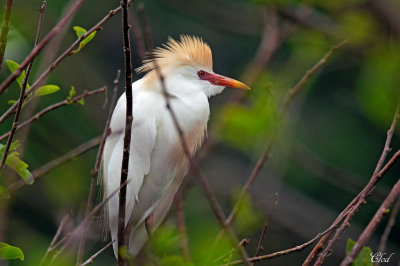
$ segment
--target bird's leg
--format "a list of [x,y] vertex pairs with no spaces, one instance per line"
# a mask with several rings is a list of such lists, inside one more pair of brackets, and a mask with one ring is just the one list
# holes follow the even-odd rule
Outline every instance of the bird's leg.
[[149,237],[150,238],[152,234],[153,218],[153,213],[151,213],[145,220],[145,227]]

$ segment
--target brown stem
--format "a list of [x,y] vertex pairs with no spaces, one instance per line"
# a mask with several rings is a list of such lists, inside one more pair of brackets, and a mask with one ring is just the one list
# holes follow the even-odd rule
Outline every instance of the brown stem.
[[[390,145],[393,135],[395,129],[399,118],[400,104],[400,99],[396,108],[392,123],[388,131],[384,147],[374,172],[371,178],[368,183],[360,193],[356,197],[347,207],[346,209],[351,205],[351,209],[347,215],[341,226],[336,230],[335,234],[329,242],[325,249],[321,253],[315,263],[317,265],[322,265],[325,258],[332,250],[334,245],[338,240],[342,234],[345,229],[350,225],[350,222],[354,215],[365,202],[366,198],[371,194],[375,187],[377,183],[398,158],[400,154],[400,150],[396,152],[385,166],[383,168],[382,166],[390,150]],[[314,250],[310,253],[314,254]],[[307,261],[309,261],[307,257]]]
[[[348,42],[346,40],[336,45],[331,47],[329,51],[309,70],[306,73],[296,85],[289,91],[285,100],[282,106],[278,116],[279,122],[283,121],[283,115],[286,114],[289,104],[291,101],[307,83],[312,76],[324,65],[335,51],[340,48]],[[275,128],[271,136],[267,146],[260,157],[248,179],[243,187],[235,206],[224,223],[231,224],[237,211],[240,204],[245,195],[250,188],[259,173],[262,169],[266,161],[270,158],[270,154],[278,132],[279,128],[279,124]]]
[[[110,132],[109,127],[113,109],[116,101],[119,81],[121,71],[118,69],[116,78],[114,80],[114,85],[113,96],[110,105],[108,116],[100,144],[96,158],[95,166],[92,170],[92,175],[89,193],[86,211],[86,215],[89,213],[92,207],[95,193],[95,188],[97,183],[99,170],[104,149],[105,142]],[[77,265],[81,265],[84,251],[86,232],[85,227],[80,237],[77,259]]]
[[[120,184],[125,183],[128,177],[128,170],[130,154],[131,140],[131,136],[133,116],[132,80],[131,48],[129,34],[130,26],[128,22],[128,0],[121,0],[122,14],[122,28],[124,47],[123,46],[125,67],[125,82],[126,104],[126,116],[124,136],[123,155],[122,159],[121,172]],[[119,201],[118,224],[118,266],[124,266],[126,262],[120,252],[121,248],[125,245],[125,222],[126,200],[126,188],[125,186],[120,190]]]
[[[36,179],[44,175],[53,169],[60,165],[65,163],[90,150],[99,145],[102,136],[98,136],[76,147],[67,153],[62,156],[55,159],[49,162],[37,169],[32,172],[33,179]],[[21,179],[8,186],[7,191],[11,193],[24,186],[28,183]]]
[[80,264],[80,266],[84,266],[94,263],[94,261],[97,257],[98,256],[102,253],[116,241],[117,240],[114,240],[108,243],[108,244],[98,251],[93,255],[86,261],[84,263]]
[[[45,114],[54,110],[60,107],[68,105],[72,103],[75,103],[84,98],[88,96],[91,96],[102,92],[106,92],[107,86],[94,90],[90,91],[86,91],[82,94],[78,96],[76,96],[71,99],[67,99],[47,107],[39,112],[35,115],[17,126],[16,130],[18,130],[30,123],[37,120]],[[6,133],[0,137],[0,141],[3,140],[11,134],[11,132],[7,132],[9,133]]]
[[13,2],[13,0],[7,0],[6,3],[4,14],[3,23],[0,36],[0,71],[1,73],[4,57],[5,49],[6,49],[8,33],[10,26],[11,14]]
[[[34,62],[34,58],[29,62],[24,79],[21,85],[21,90],[19,99],[17,104],[17,108],[13,123],[10,132],[1,161],[0,162],[0,172],[1,172],[5,164],[8,154],[12,141],[17,129],[22,107],[25,97],[25,93],[32,66]],[[40,39],[42,24],[44,16],[44,12],[46,7],[47,2],[45,0],[39,10],[40,13],[39,20],[36,37],[35,42],[35,46],[37,45]]]
[[66,23],[72,18],[86,0],[77,0],[65,17],[60,20],[38,45],[36,45],[29,55],[28,55],[20,65],[17,70],[12,73],[0,86],[0,94],[2,94],[5,90],[22,72],[26,68],[30,61],[32,61],[41,51],[49,42],[52,38],[58,34]]
[[[95,31],[100,30],[103,24],[105,23],[112,17],[121,10],[121,6],[117,8],[109,11],[108,14],[95,25],[79,38],[72,43],[54,62],[50,64],[50,65],[36,80],[31,86],[27,93],[28,94],[33,93],[43,82],[54,69],[66,58],[71,55],[75,54],[71,52],[76,49],[84,38],[85,38]],[[0,118],[0,124],[4,122],[15,110],[17,104],[13,104]],[[130,0],[128,4],[132,3]]]
[[178,228],[180,235],[180,244],[183,255],[186,261],[191,261],[190,256],[188,241],[185,222],[184,207],[183,195],[183,191],[181,188],[177,193],[176,197],[175,197],[177,204],[177,218]]
[[[181,144],[185,156],[188,161],[191,168],[197,169],[197,174],[199,178],[208,199],[211,207],[219,222],[221,226],[229,235],[234,246],[238,248],[241,256],[246,265],[250,266],[250,264],[247,260],[248,257],[244,248],[239,245],[239,242],[231,226],[225,223],[225,216],[223,212],[221,207],[216,199],[215,194],[203,172],[201,170],[190,153],[185,139],[183,130],[180,126],[176,115],[174,111],[171,106],[170,101],[165,83],[164,77],[161,72],[159,68],[156,60],[154,60],[153,63],[160,81],[163,95],[166,102],[166,107],[172,118],[175,128],[177,131]],[[153,59],[152,48],[152,41],[150,31],[144,11],[144,6],[143,4],[140,13],[142,22],[142,26],[144,29],[145,38],[147,49],[149,52],[149,57]]]
[[352,264],[361,250],[367,243],[370,238],[383,218],[394,202],[400,194],[400,178],[391,190],[391,191],[377,211],[367,226],[359,237],[352,249],[347,255],[340,265],[343,266]]
[[[268,227],[271,215],[278,201],[278,193],[275,193],[273,201],[271,207],[270,211],[267,217],[261,234],[256,252],[254,256],[255,257],[259,256],[259,255],[263,250],[263,245],[262,245],[265,235],[267,228]],[[255,265],[255,261],[253,265],[253,266]]]

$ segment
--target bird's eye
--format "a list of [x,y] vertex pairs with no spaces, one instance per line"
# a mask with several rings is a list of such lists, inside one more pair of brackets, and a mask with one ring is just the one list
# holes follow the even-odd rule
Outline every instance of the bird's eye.
[[201,78],[205,76],[205,71],[201,70],[197,72],[199,77]]

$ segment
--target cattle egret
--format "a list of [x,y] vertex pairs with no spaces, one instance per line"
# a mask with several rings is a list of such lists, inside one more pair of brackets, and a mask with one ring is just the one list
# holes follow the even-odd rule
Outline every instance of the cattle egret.
[[[143,66],[136,70],[140,73],[146,73],[144,77],[132,84],[133,106],[132,143],[131,141],[126,203],[126,225],[130,227],[129,244],[129,252],[134,256],[139,252],[148,239],[150,234],[158,227],[167,213],[175,195],[189,167],[189,162],[185,156],[177,131],[166,105],[156,64],[164,77],[170,103],[184,134],[188,149],[192,155],[201,144],[205,136],[210,112],[208,98],[222,92],[225,86],[249,90],[248,86],[236,80],[214,73],[212,69],[212,53],[210,48],[201,38],[183,35],[178,42],[170,37],[167,44],[154,50],[152,58],[145,60]],[[119,99],[112,116],[110,124],[111,132],[105,143],[103,162],[103,169],[106,195],[119,188],[120,182],[126,110],[126,99],[124,93]],[[117,194],[109,200],[107,211],[112,240],[117,239],[118,221],[118,209],[119,199]],[[113,242],[114,252],[117,256],[117,242]],[[151,227],[147,226],[150,222]]]

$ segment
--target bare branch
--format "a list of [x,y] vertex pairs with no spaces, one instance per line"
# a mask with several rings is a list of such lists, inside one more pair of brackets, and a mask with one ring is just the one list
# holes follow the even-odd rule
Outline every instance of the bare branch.
[[183,190],[179,189],[175,198],[177,203],[177,218],[178,228],[180,235],[180,244],[183,255],[186,261],[191,261],[188,243],[188,241],[185,223],[184,209],[183,194]]
[[[120,183],[121,185],[126,182],[128,176],[131,141],[131,136],[133,116],[133,107],[132,84],[132,73],[131,50],[129,32],[130,26],[128,22],[128,0],[121,0],[122,14],[122,28],[124,47],[123,46],[125,67],[125,84],[126,106],[126,115],[124,137],[123,152]],[[120,252],[121,248],[126,245],[125,240],[125,223],[126,201],[126,194],[127,190],[125,186],[121,190],[119,196],[118,228],[118,236],[117,240],[118,244],[118,266],[124,266],[126,262]]]
[[[278,193],[274,193],[274,198],[271,206],[270,211],[267,217],[261,234],[256,252],[254,256],[255,257],[259,256],[262,250],[263,252],[263,247],[262,245],[265,235],[267,228],[268,227],[271,215],[274,209],[277,204],[278,200]],[[253,265],[253,266],[255,265],[255,261]]]
[[[368,183],[364,188],[352,201],[345,209],[342,213],[345,211],[351,209],[341,226],[337,229],[335,234],[329,242],[327,246],[319,256],[316,262],[317,265],[321,265],[324,259],[327,255],[332,250],[334,243],[338,240],[342,233],[349,224],[350,221],[354,215],[365,201],[365,200],[372,192],[374,188],[377,183],[400,156],[400,150],[396,152],[384,167],[381,167],[387,155],[390,150],[390,144],[397,122],[399,118],[399,102],[397,105],[393,120],[391,125],[388,131],[387,136],[383,150],[374,172],[371,178]],[[315,257],[323,248],[325,243],[331,235],[328,234],[318,242],[303,264],[304,265],[310,265]]]
[[[33,179],[36,179],[42,176],[62,164],[67,162],[88,151],[99,145],[102,136],[98,136],[76,147],[67,153],[49,162],[37,169],[32,172]],[[8,186],[7,191],[11,193],[27,184],[24,180],[21,179],[16,182]]]
[[[50,64],[50,65],[37,79],[31,86],[27,93],[27,94],[32,93],[39,87],[48,76],[63,60],[69,56],[75,54],[71,52],[76,49],[79,45],[83,39],[84,39],[92,33],[101,29],[103,24],[105,23],[112,17],[121,10],[121,6],[117,8],[109,11],[108,14],[95,25],[79,38],[72,43],[54,62]],[[17,105],[13,104],[0,118],[0,124],[5,121],[5,119],[14,112]],[[129,0],[129,5],[131,2]]]
[[[174,125],[179,137],[183,151],[189,163],[191,168],[197,169],[197,174],[200,179],[202,185],[208,199],[211,207],[219,222],[221,226],[229,235],[234,246],[238,248],[241,256],[246,265],[251,265],[247,261],[248,257],[243,247],[240,246],[238,240],[233,231],[232,227],[228,224],[225,223],[225,216],[223,212],[221,207],[216,199],[215,194],[212,189],[205,176],[195,161],[190,152],[187,145],[183,130],[180,126],[176,115],[174,111],[171,106],[170,101],[165,83],[164,77],[161,72],[159,68],[156,60],[154,60],[153,63],[159,77],[163,94],[166,102],[166,107],[172,118]],[[146,30],[144,30],[146,45],[149,52],[149,57],[152,58],[153,56],[151,48],[152,46],[152,41],[150,33],[150,28],[148,25],[143,6],[140,12],[142,23],[142,27]]]
[[[92,171],[92,176],[89,193],[86,211],[86,216],[90,212],[93,203],[95,191],[95,187],[97,183],[98,177],[101,161],[103,154],[105,142],[110,133],[110,129],[109,127],[113,109],[116,101],[119,81],[121,71],[118,69],[116,78],[114,80],[114,85],[113,96],[110,105],[108,116],[98,151],[96,158],[95,166]],[[86,232],[85,227],[81,235],[78,251],[77,260],[77,265],[81,264],[82,262],[83,255],[85,243]]]
[[354,261],[361,250],[367,243],[373,233],[376,229],[379,224],[382,220],[384,216],[391,207],[396,199],[400,196],[400,178],[392,189],[387,197],[377,211],[367,226],[359,237],[352,249],[347,255],[340,265],[343,266],[348,265],[352,265],[353,261]]
[[114,240],[110,242],[105,246],[97,252],[86,261],[83,263],[79,265],[84,266],[94,263],[94,261],[98,255],[99,256],[102,253],[116,241],[117,240]]
[[[67,99],[57,103],[49,106],[42,110],[32,117],[24,122],[17,126],[16,130],[18,130],[27,125],[37,120],[41,117],[47,113],[52,111],[60,107],[68,105],[72,103],[76,103],[80,100],[86,97],[94,95],[102,92],[106,92],[107,86],[104,86],[100,88],[95,90],[90,91],[86,91],[82,94],[78,96],[76,96],[71,99]],[[3,140],[10,135],[10,131],[6,133],[0,137],[0,141]]]
[[384,232],[381,238],[379,246],[378,251],[384,252],[384,251],[386,248],[386,244],[390,233],[395,223],[396,218],[398,213],[399,213],[400,207],[400,197],[398,197],[396,202],[393,208],[392,208],[390,217],[386,227],[385,228]]
[[70,218],[68,214],[64,216],[60,223],[56,233],[51,242],[45,254],[40,263],[40,265],[44,265],[47,262],[48,258],[48,257],[54,250],[56,243],[58,240],[63,230],[65,225],[69,218]]
[[73,6],[63,19],[60,20],[46,36],[38,45],[36,45],[29,55],[28,55],[20,65],[17,70],[12,73],[0,86],[0,94],[2,94],[5,90],[22,72],[27,66],[41,51],[48,43],[52,38],[58,34],[66,23],[72,18],[86,0],[77,0]]
[[[25,93],[32,66],[34,62],[34,58],[29,62],[24,79],[21,85],[21,90],[19,99],[17,104],[17,108],[13,123],[10,132],[0,164],[0,172],[1,172],[5,164],[8,154],[12,141],[17,129],[22,107],[25,97]],[[40,14],[35,43],[35,47],[37,45],[40,39],[41,29],[44,16],[44,12],[46,7],[47,2],[45,0],[39,10]]]
[[[254,181],[257,176],[262,169],[266,161],[270,158],[270,154],[279,129],[279,125],[275,127],[267,146],[264,150],[261,156],[257,162],[251,174],[243,187],[236,204],[225,222],[227,224],[231,224],[233,220],[239,206],[246,193],[250,188]],[[302,78],[289,92],[282,106],[278,116],[279,122],[283,119],[283,115],[286,113],[290,102],[297,94],[306,84],[309,80],[328,60],[335,51],[340,48],[348,42],[345,40],[338,44],[339,45],[332,46],[328,52],[310,69],[306,73]]]

